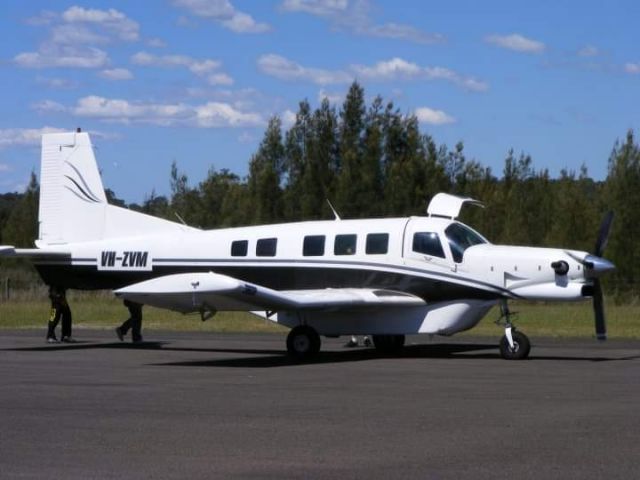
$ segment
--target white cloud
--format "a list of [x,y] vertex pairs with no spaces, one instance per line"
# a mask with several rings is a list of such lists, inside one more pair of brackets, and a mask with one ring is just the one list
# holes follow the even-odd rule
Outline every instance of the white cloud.
[[638,63],[633,63],[629,62],[625,64],[624,68],[625,72],[632,74],[640,74],[640,62]]
[[0,163],[0,172],[8,172],[12,171],[12,169],[8,164],[4,164]]
[[419,122],[434,125],[441,125],[454,123],[456,119],[448,114],[441,110],[437,110],[426,107],[421,107],[416,109],[414,113]]
[[59,16],[58,14],[52,11],[42,11],[37,16],[31,17],[26,19],[25,24],[32,26],[38,26],[49,25],[53,23]]
[[228,104],[219,102],[210,102],[201,106],[195,107],[196,117],[196,125],[200,127],[236,127],[259,126],[263,125],[264,121],[260,115],[256,113],[246,112],[242,112],[236,109],[232,106]]
[[229,86],[234,83],[234,79],[225,73],[215,73],[207,77],[207,81],[210,85],[215,86],[220,85]]
[[444,42],[445,38],[442,34],[426,32],[412,26],[392,22],[376,25],[370,17],[370,2],[366,0],[360,0],[352,2],[345,0],[284,0],[281,5],[282,10],[289,12],[301,12],[327,19],[335,28],[346,30],[359,35],[405,40],[426,44]]
[[287,11],[296,12],[303,12],[318,16],[332,16],[346,12],[349,5],[349,0],[286,0],[282,2],[282,8]]
[[346,95],[343,93],[328,92],[322,89],[318,93],[318,102],[322,102],[325,98],[332,104],[337,104],[342,103]]
[[133,78],[133,74],[127,69],[123,68],[115,68],[111,69],[106,69],[101,71],[98,75],[103,78],[109,80],[118,81],[129,80]]
[[16,55],[13,60],[17,65],[27,68],[49,68],[56,67],[79,68],[100,68],[106,66],[109,61],[108,56],[106,52],[97,48],[91,47],[59,46],[55,44],[43,45],[39,52],[26,52]]
[[209,59],[201,60],[197,60],[191,57],[182,55],[168,55],[158,56],[144,52],[139,52],[130,57],[133,64],[144,66],[169,67],[183,67],[187,68],[193,73],[199,75],[210,72],[220,67],[221,62]]
[[48,113],[63,112],[67,109],[63,105],[57,102],[50,100],[43,100],[45,101],[38,102],[31,105],[32,109],[37,111],[40,113]]
[[444,42],[445,38],[442,34],[425,32],[411,26],[393,23],[386,24],[368,27],[363,33],[365,33],[371,36],[412,41],[418,43],[430,44]]
[[263,33],[271,30],[268,24],[256,22],[250,15],[241,12],[237,12],[228,20],[221,21],[224,26],[237,33]]
[[497,35],[495,34],[485,37],[486,42],[497,46],[503,48],[515,51],[527,53],[542,53],[546,48],[544,43],[531,39],[525,37],[519,34],[514,33],[509,35]]
[[377,80],[392,80],[406,78],[415,78],[423,74],[423,69],[416,64],[404,60],[396,57],[390,60],[379,62],[372,66],[354,65],[353,68],[359,77]]
[[139,38],[139,25],[124,14],[112,8],[107,10],[87,9],[77,6],[72,6],[62,14],[63,20],[68,23],[83,23],[97,25],[112,33],[121,40],[128,41],[137,41]]
[[105,68],[109,62],[108,54],[102,49],[96,47],[110,43],[115,40],[132,42],[139,40],[139,24],[122,13],[114,9],[103,10],[87,9],[77,6],[72,6],[61,14],[50,12],[42,12],[39,17],[35,17],[28,20],[31,25],[49,27],[49,34],[47,39],[38,47],[37,51],[23,52],[16,55],[13,60],[18,66],[29,68]]
[[142,102],[133,103],[123,99],[111,99],[93,95],[78,99],[75,106],[65,109],[70,113],[79,117],[94,118],[101,121],[120,123],[145,123],[163,126],[192,126],[204,128],[239,127],[251,127],[264,125],[264,119],[259,113],[243,111],[230,104],[222,102],[209,102],[199,105],[191,105],[184,103],[169,104]]
[[385,61],[381,61],[371,66],[363,65],[350,65],[347,70],[328,70],[306,67],[276,54],[268,54],[259,58],[258,67],[265,74],[284,80],[309,81],[319,85],[341,84],[350,82],[357,78],[372,81],[421,80],[445,80],[464,89],[477,92],[485,91],[489,88],[486,83],[471,77],[464,76],[452,70],[442,67],[421,66],[397,57]]
[[7,129],[0,129],[0,148],[3,148],[15,146],[34,146],[40,144],[42,135],[46,133],[59,133],[64,132],[67,130],[46,126],[38,129],[23,129],[19,128]]
[[284,80],[300,80],[309,81],[321,85],[345,83],[352,81],[353,76],[343,71],[334,71],[315,68],[309,68],[301,65],[276,54],[268,54],[261,56],[258,60],[258,66],[261,71],[266,74]]
[[591,45],[587,45],[579,50],[577,53],[579,57],[594,57],[599,55],[600,54],[600,50],[596,47]]
[[281,114],[282,126],[284,129],[288,129],[292,127],[295,123],[296,119],[296,113],[289,109],[287,109]]
[[51,31],[49,41],[58,45],[80,45],[97,44],[101,45],[109,43],[109,39],[107,36],[96,33],[83,25],[69,24],[63,24],[52,27]]
[[150,66],[168,68],[172,68],[181,67],[186,68],[195,75],[204,79],[211,85],[232,85],[234,81],[231,76],[223,72],[217,71],[222,66],[221,62],[211,59],[195,59],[189,56],[181,55],[155,55],[142,51],[133,55],[130,60],[132,64],[143,66]]
[[159,38],[151,38],[146,41],[146,43],[149,47],[156,48],[163,48],[167,46],[166,42]]
[[43,85],[49,88],[54,89],[73,89],[77,87],[78,83],[72,80],[62,78],[50,77],[37,77],[36,81],[39,85]]
[[263,33],[268,31],[272,28],[266,23],[258,22],[247,13],[239,11],[233,6],[229,0],[173,0],[174,5],[188,10],[192,15],[212,20],[237,33]]

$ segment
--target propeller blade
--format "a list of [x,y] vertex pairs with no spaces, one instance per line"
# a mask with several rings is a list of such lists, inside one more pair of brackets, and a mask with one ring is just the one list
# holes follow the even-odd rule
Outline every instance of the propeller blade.
[[600,280],[596,278],[593,282],[594,291],[593,296],[593,306],[595,318],[595,324],[596,338],[599,340],[606,340],[607,336],[606,329],[606,322],[604,309],[603,292]]
[[611,227],[614,215],[613,211],[609,211],[604,217],[599,230],[594,250],[594,255],[598,257],[602,257],[604,251],[607,245]]

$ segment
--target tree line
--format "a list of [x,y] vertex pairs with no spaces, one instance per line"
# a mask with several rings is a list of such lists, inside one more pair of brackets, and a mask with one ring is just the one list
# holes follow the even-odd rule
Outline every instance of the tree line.
[[[530,154],[506,151],[503,168],[499,175],[477,161],[466,157],[462,141],[452,147],[437,144],[432,136],[422,131],[416,116],[402,113],[392,102],[386,102],[379,96],[367,104],[363,87],[355,81],[350,87],[342,105],[334,106],[325,98],[315,110],[306,100],[300,102],[294,123],[287,130],[278,116],[270,118],[260,144],[249,163],[248,175],[244,178],[226,169],[211,169],[204,180],[192,185],[174,161],[170,173],[171,196],[150,193],[141,204],[127,204],[108,189],[106,193],[111,203],[173,220],[178,216],[189,225],[207,228],[334,218],[328,199],[342,218],[424,215],[430,198],[439,191],[473,197],[485,203],[486,209],[467,207],[460,218],[485,235],[492,243],[564,247],[592,251],[601,219],[609,209],[616,214],[606,255],[619,268],[606,282],[621,294],[630,294],[640,278],[640,150],[632,130],[614,144],[608,160],[608,175],[603,181],[593,181],[584,165],[578,172],[562,170],[557,178],[551,178],[548,169],[536,169]],[[0,243],[31,247],[37,235],[38,184],[34,173],[25,192],[0,195]]]

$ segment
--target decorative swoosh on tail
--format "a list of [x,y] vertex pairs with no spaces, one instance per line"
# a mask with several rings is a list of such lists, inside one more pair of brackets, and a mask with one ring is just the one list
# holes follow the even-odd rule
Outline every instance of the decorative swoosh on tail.
[[84,201],[91,203],[102,203],[100,199],[95,195],[87,183],[78,169],[68,161],[64,162],[71,167],[76,174],[80,182],[68,175],[64,176],[74,185],[65,185],[65,189],[66,188],[79,198]]

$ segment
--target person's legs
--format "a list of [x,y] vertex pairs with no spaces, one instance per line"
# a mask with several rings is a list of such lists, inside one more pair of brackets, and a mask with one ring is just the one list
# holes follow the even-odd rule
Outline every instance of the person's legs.
[[60,320],[62,313],[60,308],[55,305],[52,305],[51,311],[48,323],[47,341],[53,342],[58,340],[57,339],[55,334],[55,330]]
[[62,341],[68,341],[72,339],[72,314],[69,306],[67,305],[62,308],[62,324],[61,329]]

